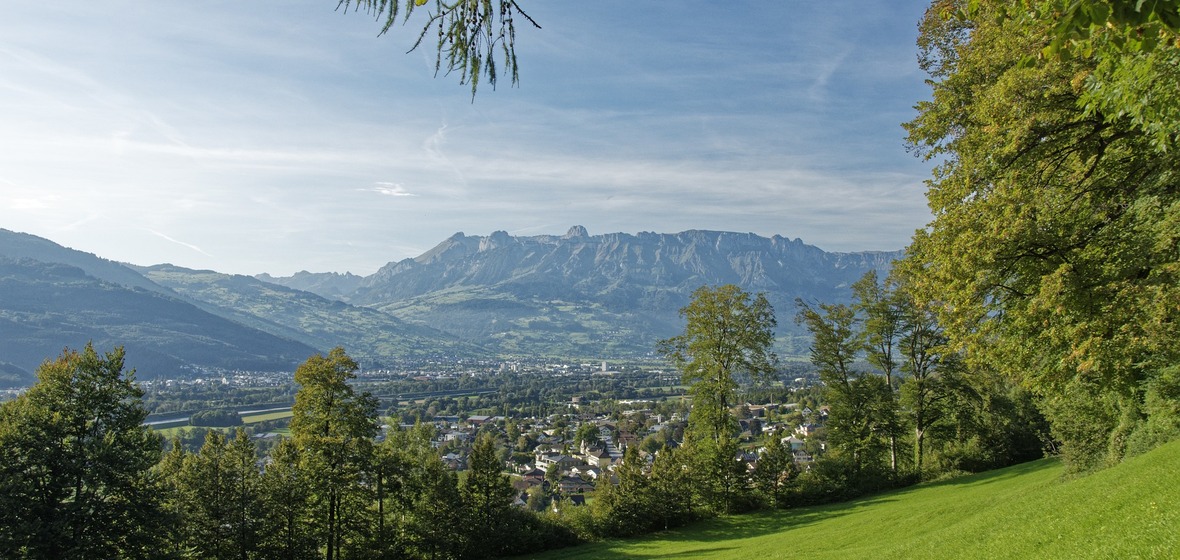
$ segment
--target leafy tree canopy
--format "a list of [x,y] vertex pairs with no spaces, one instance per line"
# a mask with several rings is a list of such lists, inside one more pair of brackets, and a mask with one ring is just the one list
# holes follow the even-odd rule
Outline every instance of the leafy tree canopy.
[[729,408],[733,403],[739,380],[764,378],[774,373],[778,357],[769,349],[773,343],[776,323],[773,310],[764,294],[752,296],[733,284],[713,288],[706,286],[696,289],[690,304],[680,310],[680,315],[687,320],[683,334],[660,342],[659,351],[680,369],[684,383],[688,385],[693,396],[693,416],[704,426],[711,427],[713,440],[733,421]]
[[[1143,407],[1166,366],[1176,363],[1180,316],[1180,159],[1175,154],[1180,54],[1173,40],[1149,50],[1118,48],[1111,32],[1092,36],[1093,56],[1041,57],[1058,24],[1045,10],[1015,16],[1004,2],[979,1],[964,16],[947,18],[946,2],[936,2],[921,25],[920,62],[931,76],[932,98],[918,104],[919,117],[907,124],[911,146],[939,163],[926,195],[935,220],[916,234],[907,259],[919,299],[935,305],[950,344],[976,366],[998,368],[1040,394],[1070,461],[1080,467],[1123,456],[1127,440],[1151,414]],[[1171,33],[1163,12],[1142,17],[1161,21],[1160,33]],[[1092,7],[1102,2],[1071,2]]]

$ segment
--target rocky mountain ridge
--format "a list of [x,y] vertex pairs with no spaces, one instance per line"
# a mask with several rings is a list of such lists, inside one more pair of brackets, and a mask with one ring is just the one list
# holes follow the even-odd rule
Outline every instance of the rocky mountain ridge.
[[[565,235],[513,236],[500,230],[484,237],[456,233],[422,255],[389,263],[370,276],[343,278],[338,275],[302,273],[291,278],[262,278],[288,286],[299,286],[342,301],[380,309],[410,322],[424,324],[484,346],[515,352],[552,348],[567,352],[649,353],[658,339],[675,334],[680,327],[677,312],[700,285],[736,284],[751,292],[765,292],[781,317],[791,316],[796,298],[812,301],[846,301],[850,295],[848,287],[870,269],[885,273],[902,251],[882,252],[830,253],[796,239],[741,233],[693,230],[672,234],[644,232],[637,234],[615,233],[591,236],[583,226],[573,226]],[[783,351],[796,352],[789,339],[800,334],[790,320],[780,320],[780,335],[785,337]]]

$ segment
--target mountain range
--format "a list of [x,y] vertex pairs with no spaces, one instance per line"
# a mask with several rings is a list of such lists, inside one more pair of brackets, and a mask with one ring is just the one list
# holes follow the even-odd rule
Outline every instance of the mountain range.
[[657,340],[676,334],[683,326],[678,313],[699,286],[734,283],[749,291],[765,293],[780,316],[778,351],[785,354],[804,354],[808,343],[791,320],[796,297],[809,301],[847,301],[850,284],[869,270],[886,271],[901,252],[829,253],[796,239],[717,231],[592,235],[577,225],[564,235],[512,236],[500,230],[487,236],[454,235],[418,257],[391,262],[371,275],[302,272],[288,277],[232,275],[169,265],[139,266],[124,264],[66,248],[39,237],[0,229],[0,385],[19,384],[43,360],[92,339],[98,349],[124,344],[129,365],[138,368],[141,376],[172,375],[199,368],[287,370],[313,353],[341,344],[366,367],[436,356],[473,356],[520,355],[600,358],[651,354]]

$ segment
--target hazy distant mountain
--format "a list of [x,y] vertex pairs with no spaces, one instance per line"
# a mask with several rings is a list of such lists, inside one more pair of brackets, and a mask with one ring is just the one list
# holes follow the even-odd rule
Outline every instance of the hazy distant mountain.
[[341,300],[361,285],[363,277],[349,273],[342,274],[333,272],[325,273],[312,273],[305,271],[301,271],[290,277],[275,278],[265,273],[257,275],[258,280],[281,285],[298,290],[314,293],[330,299]]
[[[270,282],[308,287],[331,286],[332,291],[319,291],[321,295],[380,309],[409,321],[424,324],[500,351],[581,355],[651,352],[657,339],[675,334],[683,327],[677,313],[697,287],[733,283],[753,292],[765,292],[779,314],[781,351],[801,354],[805,346],[793,321],[795,298],[816,301],[846,301],[850,295],[848,286],[870,269],[885,272],[902,252],[829,253],[796,239],[711,231],[690,231],[674,234],[641,233],[637,235],[619,233],[591,236],[577,225],[564,236],[515,237],[500,231],[485,237],[456,234],[420,256],[391,263],[358,282],[332,283],[331,276],[303,273],[296,278],[266,278]],[[351,283],[357,286],[349,293],[344,289]]]
[[79,349],[91,340],[98,351],[108,351],[120,344],[126,348],[126,366],[137,369],[140,378],[180,374],[193,366],[204,366],[253,370],[288,370],[316,351],[309,346],[262,332],[209,313],[179,299],[162,294],[158,286],[153,290],[126,287],[93,277],[81,268],[66,264],[0,256],[0,359],[31,373],[42,361],[58,356],[65,347]]
[[[393,316],[374,309],[350,305],[309,292],[270,283],[248,276],[224,274],[206,270],[192,270],[167,264],[148,267],[136,267],[145,277],[196,302],[212,312],[260,330],[297,341],[325,351],[337,345],[344,346],[351,356],[369,365],[407,356],[418,357],[443,354],[480,355],[483,351],[450,335],[421,325],[409,324]],[[323,282],[313,284],[331,294],[335,289]],[[324,278],[348,279],[346,275],[327,274]],[[294,276],[296,282],[308,272]]]
[[57,263],[77,267],[93,278],[130,288],[138,288],[159,293],[167,293],[167,291],[121,263],[105,259],[92,254],[67,248],[41,237],[0,228],[0,257],[6,257],[10,259],[27,259],[47,263]]
[[805,354],[807,341],[793,321],[795,297],[815,301],[846,301],[850,284],[871,269],[885,272],[900,252],[828,253],[795,239],[713,231],[592,235],[576,226],[563,236],[515,237],[499,231],[487,236],[455,235],[418,257],[390,263],[370,276],[303,272],[287,278],[241,276],[162,265],[135,268],[69,249],[34,236],[0,230],[0,365],[0,385],[25,379],[45,359],[58,355],[63,347],[80,347],[92,339],[100,349],[126,345],[129,365],[138,368],[141,376],[178,373],[195,365],[243,369],[290,369],[312,353],[340,345],[368,365],[439,355],[475,356],[501,354],[603,357],[652,353],[658,339],[674,335],[683,328],[677,312],[699,286],[732,283],[767,295],[779,315],[779,352]]
[[14,388],[27,386],[32,384],[34,380],[34,375],[28,371],[13,364],[6,362],[0,362],[0,389]]

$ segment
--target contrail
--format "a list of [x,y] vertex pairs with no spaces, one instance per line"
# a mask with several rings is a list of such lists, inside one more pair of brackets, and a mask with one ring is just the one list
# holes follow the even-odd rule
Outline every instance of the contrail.
[[155,230],[147,229],[151,233],[166,240],[188,248],[201,254],[214,259],[214,257],[200,248],[194,245],[177,240]]

